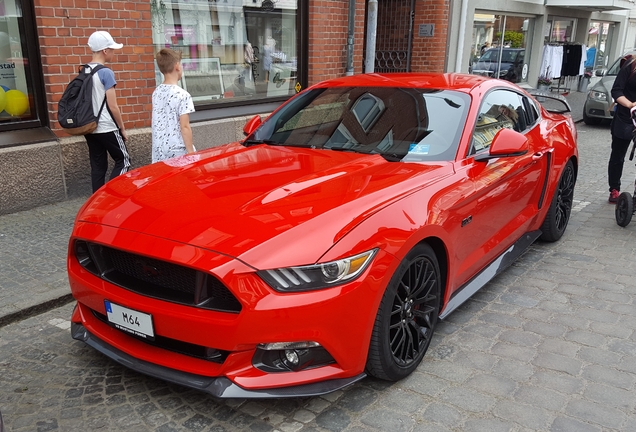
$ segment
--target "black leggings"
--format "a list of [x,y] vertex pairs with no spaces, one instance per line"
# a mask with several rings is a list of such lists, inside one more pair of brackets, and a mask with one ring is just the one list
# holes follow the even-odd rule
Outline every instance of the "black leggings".
[[111,156],[115,163],[110,176],[110,180],[121,174],[126,173],[130,167],[130,158],[123,138],[117,129],[117,131],[95,134],[89,134],[85,135],[89,151],[91,170],[91,179],[93,192],[96,192],[99,188],[105,184],[105,178],[108,167],[108,153]]

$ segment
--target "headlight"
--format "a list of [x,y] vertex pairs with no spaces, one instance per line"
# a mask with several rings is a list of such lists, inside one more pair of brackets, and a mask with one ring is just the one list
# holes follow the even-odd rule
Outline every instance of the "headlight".
[[507,70],[500,70],[499,72],[499,76],[506,76],[504,75],[508,74],[509,71]]
[[589,92],[589,98],[593,100],[602,101],[607,101],[608,97],[606,93],[593,90]]
[[350,257],[326,263],[304,266],[292,267],[258,271],[257,274],[270,286],[277,291],[286,292],[292,292],[314,290],[326,288],[353,280],[362,273],[372,260],[378,249],[374,249],[369,251]]

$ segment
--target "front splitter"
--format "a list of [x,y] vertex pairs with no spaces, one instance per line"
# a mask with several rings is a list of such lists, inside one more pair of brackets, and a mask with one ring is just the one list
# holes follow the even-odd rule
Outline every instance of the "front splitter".
[[73,338],[85,343],[116,362],[128,368],[147,375],[207,393],[219,398],[262,398],[312,397],[326,394],[340,389],[367,377],[364,373],[354,377],[323,381],[316,383],[267,389],[247,390],[235,384],[226,377],[209,377],[193,374],[172,369],[137,359],[106,343],[88,331],[83,325],[76,323],[71,323],[71,333]]

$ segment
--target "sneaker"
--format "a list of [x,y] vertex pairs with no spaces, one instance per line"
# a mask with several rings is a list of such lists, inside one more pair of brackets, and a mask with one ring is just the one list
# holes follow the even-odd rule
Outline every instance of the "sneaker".
[[620,193],[618,190],[614,189],[613,188],[610,192],[609,199],[608,198],[609,203],[611,203],[615,204],[618,200]]

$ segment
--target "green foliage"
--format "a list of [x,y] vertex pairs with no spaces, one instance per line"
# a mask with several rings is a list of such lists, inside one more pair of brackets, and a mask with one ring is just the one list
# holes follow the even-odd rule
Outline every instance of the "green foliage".
[[[524,37],[523,33],[509,30],[504,32],[504,40],[503,38],[505,44],[510,43],[510,47],[515,48],[521,48],[522,46]],[[501,32],[497,32],[495,37],[501,41]]]

